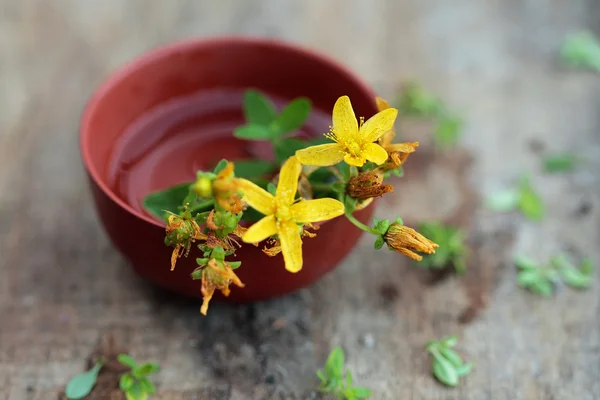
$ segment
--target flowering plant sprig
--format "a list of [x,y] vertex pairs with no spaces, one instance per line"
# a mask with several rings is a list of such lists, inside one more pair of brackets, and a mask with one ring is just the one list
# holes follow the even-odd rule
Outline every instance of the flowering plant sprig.
[[376,249],[384,246],[419,261],[422,257],[419,253],[432,254],[438,246],[411,228],[404,226],[400,217],[393,223],[386,220],[376,221],[372,228],[359,221],[353,213],[368,206],[374,198],[393,192],[393,186],[383,182],[392,175],[401,175],[403,164],[419,143],[392,143],[395,135],[393,126],[398,112],[382,99],[377,99],[378,113],[366,121],[356,118],[349,98],[343,95],[335,103],[332,116],[333,126],[323,139],[302,140],[293,135],[309,116],[310,104],[307,99],[296,99],[277,113],[274,104],[259,92],[251,90],[245,94],[244,108],[247,124],[236,129],[234,134],[241,139],[270,141],[273,147],[273,160],[245,160],[234,163],[223,159],[211,172],[199,171],[194,182],[178,185],[150,195],[144,199],[145,209],[166,221],[165,245],[172,246],[171,269],[175,268],[178,259],[189,254],[194,243],[203,254],[196,259],[198,267],[191,273],[192,279],[201,280],[201,291],[204,299],[201,309],[202,315],[207,313],[209,303],[215,291],[220,290],[224,296],[230,295],[230,284],[243,288],[244,284],[234,272],[244,262],[231,259],[244,243],[257,246],[264,241],[262,251],[268,256],[282,255],[287,270],[293,274],[303,268],[302,242],[304,238],[315,237],[319,222],[326,221],[343,215],[358,228],[376,236]]

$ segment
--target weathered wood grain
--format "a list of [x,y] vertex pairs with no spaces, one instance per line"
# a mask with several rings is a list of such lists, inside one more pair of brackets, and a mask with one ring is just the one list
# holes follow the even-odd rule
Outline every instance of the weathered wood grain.
[[[159,399],[315,399],[316,371],[333,345],[343,345],[357,381],[374,389],[374,399],[456,399],[467,400],[600,399],[600,288],[580,293],[565,289],[552,299],[540,299],[516,288],[510,259],[513,251],[525,251],[542,260],[558,250],[570,249],[600,262],[597,252],[600,235],[600,118],[600,76],[566,69],[555,60],[557,46],[568,31],[585,28],[600,29],[600,16],[596,0],[452,0],[327,0],[201,1],[115,0],[0,0],[0,399],[53,399],[67,379],[84,368],[85,359],[103,332],[112,332],[138,359],[158,360],[164,369],[158,376]],[[200,317],[197,303],[157,291],[135,277],[102,231],[93,212],[77,149],[77,124],[86,99],[109,72],[137,54],[156,45],[191,36],[227,33],[266,35],[288,39],[325,52],[345,62],[388,97],[407,79],[420,79],[465,116],[467,124],[461,145],[475,156],[469,171],[456,174],[449,166],[461,156],[430,157],[425,149],[407,163],[407,177],[396,185],[397,196],[382,202],[378,216],[402,215],[405,219],[452,218],[463,203],[474,200],[463,191],[465,182],[481,197],[509,184],[524,170],[530,171],[547,202],[548,216],[540,225],[526,222],[517,216],[494,215],[475,207],[468,221],[473,249],[470,274],[462,281],[453,277],[431,285],[426,275],[395,254],[376,252],[366,237],[339,269],[309,289],[274,301],[239,307],[214,304],[208,317]],[[429,360],[422,348],[427,339],[453,333],[461,334],[461,350],[477,367],[457,389],[444,389],[429,376]],[[566,150],[580,152],[591,160],[581,172],[559,176],[542,176],[538,154],[529,149],[534,138],[549,151]],[[459,316],[478,298],[487,299],[487,305],[470,324],[459,324]],[[592,206],[585,216],[577,212],[583,202]]]

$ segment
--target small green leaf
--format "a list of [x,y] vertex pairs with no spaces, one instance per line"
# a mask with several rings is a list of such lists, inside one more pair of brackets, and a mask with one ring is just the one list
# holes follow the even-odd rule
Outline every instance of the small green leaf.
[[541,277],[539,272],[536,270],[524,270],[520,272],[519,273],[517,279],[518,285],[525,288],[529,287],[535,282],[539,280],[544,278]]
[[171,212],[177,214],[179,211],[179,207],[182,206],[184,200],[188,194],[191,183],[189,182],[170,187],[164,190],[151,193],[144,198],[142,202],[143,207],[151,214],[161,219],[165,219],[165,211]]
[[225,253],[223,247],[219,246],[216,246],[216,247],[212,249],[211,256],[213,258],[220,261],[224,260],[225,256]]
[[554,173],[565,172],[574,170],[578,163],[578,158],[573,154],[554,154],[546,156],[543,161],[544,165],[544,170],[549,173]]
[[579,266],[579,271],[580,269],[581,273],[587,276],[591,275],[594,272],[595,268],[591,260],[586,258],[581,262]]
[[91,370],[75,376],[67,383],[65,390],[65,395],[69,400],[73,400],[82,399],[90,393],[96,382],[98,374],[102,366],[102,362],[98,362]]
[[519,204],[520,195],[518,191],[514,190],[504,190],[506,191],[499,192],[492,195],[486,200],[486,208],[493,211],[502,212],[506,212],[514,210]]
[[456,335],[450,335],[452,336],[448,336],[440,340],[440,342],[443,346],[451,348],[457,345],[458,339]]
[[459,354],[457,353],[453,350],[449,348],[445,347],[440,347],[439,350],[440,354],[444,357],[456,368],[457,368],[463,365],[463,361]]
[[199,269],[196,269],[190,274],[192,279],[194,280],[198,280],[202,279],[202,269],[198,268]]
[[155,363],[145,363],[143,364],[138,366],[134,368],[132,372],[135,377],[139,379],[151,374],[157,373],[160,369],[160,367]]
[[434,356],[432,371],[435,377],[442,383],[448,386],[454,387],[458,384],[459,378],[457,371],[449,361],[442,357],[438,357]]
[[371,390],[363,387],[354,387],[352,390],[353,395],[358,399],[365,399],[372,395],[372,394]]
[[135,383],[135,379],[133,377],[130,373],[126,373],[121,376],[119,383],[119,386],[121,390],[125,392],[131,389]]
[[565,266],[561,266],[558,271],[561,277],[566,284],[576,289],[586,289],[590,287],[592,283],[591,277],[583,274],[578,269],[571,267]]
[[280,134],[294,131],[302,126],[310,114],[311,108],[311,103],[309,99],[305,98],[297,98],[291,102],[284,108],[276,119],[276,132]]
[[153,382],[151,381],[147,378],[144,378],[140,380],[140,384],[142,388],[145,392],[149,394],[153,394],[156,392],[156,388]]
[[463,125],[462,119],[458,116],[446,113],[438,117],[437,125],[435,129],[434,136],[437,145],[441,148],[448,148],[456,145],[460,136]]
[[319,378],[321,381],[321,383],[322,385],[326,383],[327,381],[327,379],[325,375],[322,370],[318,370],[317,369],[316,374]]
[[234,131],[234,136],[241,139],[250,140],[268,140],[272,137],[272,133],[268,127],[260,125],[251,124],[236,128]]
[[384,219],[380,221],[379,221],[375,224],[374,229],[378,232],[383,235],[387,232],[389,227],[391,224],[389,220],[385,219]]
[[533,221],[537,221],[541,220],[544,216],[544,205],[542,199],[536,191],[532,187],[529,183],[527,179],[523,179],[520,188],[519,208],[525,217]]
[[277,186],[270,182],[267,185],[267,191],[274,196],[276,195],[276,192]]
[[581,67],[590,68],[600,72],[600,43],[596,37],[590,32],[579,32],[568,35],[565,40],[560,51],[562,59],[567,63],[575,67]]
[[266,96],[255,90],[250,89],[245,91],[244,96],[244,112],[246,120],[251,124],[267,126],[276,120],[276,110],[274,105]]
[[327,375],[330,379],[332,378],[341,379],[344,365],[344,353],[341,347],[335,347],[331,352],[326,362],[325,367],[325,371]]
[[120,354],[117,356],[117,360],[122,364],[132,369],[136,368],[137,364],[135,360],[130,355],[126,354]]
[[228,261],[228,263],[233,270],[238,268],[240,267],[242,262],[240,261]]
[[346,371],[346,385],[347,387],[351,387],[353,383],[353,379],[352,375],[350,371]]
[[276,166],[271,162],[265,160],[257,159],[253,159],[249,160],[241,160],[235,161],[235,173],[236,177],[250,180],[254,180],[256,178],[261,177],[272,172]]
[[528,288],[528,289],[534,293],[547,297],[551,296],[553,291],[553,285],[551,281],[544,279],[540,279],[533,282],[532,283]]
[[517,267],[521,269],[537,269],[540,265],[532,259],[522,254],[518,254],[515,258],[514,262]]
[[381,249],[385,243],[385,241],[383,237],[381,236],[377,236],[374,243],[374,248],[377,250]]
[[473,363],[466,363],[462,365],[457,367],[456,370],[457,373],[459,377],[463,377],[469,374],[473,367]]
[[213,171],[214,174],[217,174],[221,172],[228,164],[228,160],[226,159],[221,159],[214,168]]
[[131,388],[126,392],[125,392],[127,400],[147,400],[149,396],[148,395],[144,390],[141,384],[137,382],[136,382],[132,388]]

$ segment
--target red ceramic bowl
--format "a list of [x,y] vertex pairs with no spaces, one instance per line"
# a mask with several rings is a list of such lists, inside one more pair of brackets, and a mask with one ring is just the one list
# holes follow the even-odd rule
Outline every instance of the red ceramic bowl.
[[[164,245],[164,225],[124,199],[109,178],[109,166],[123,135],[134,121],[163,104],[217,88],[236,89],[256,88],[271,95],[289,100],[299,96],[307,96],[315,107],[329,114],[338,96],[349,94],[357,115],[368,117],[376,113],[373,90],[344,67],[325,57],[292,45],[273,40],[229,37],[212,39],[195,39],[164,46],[139,57],[110,76],[95,93],[86,107],[81,123],[80,142],[83,161],[88,173],[98,215],[114,244],[129,261],[139,275],[158,285],[184,295],[200,296],[200,281],[193,281],[190,276],[199,252],[195,247],[188,258],[180,259],[174,272],[169,269],[171,250]],[[362,233],[343,217],[322,224],[317,237],[305,240],[303,245],[304,265],[300,272],[293,274],[286,271],[281,256],[269,257],[253,246],[245,246],[237,252],[237,258],[244,263],[236,272],[245,284],[245,289],[234,287],[228,300],[236,302],[257,301],[289,293],[311,284],[330,271],[351,251]],[[231,154],[231,147],[244,147],[246,142],[230,142],[227,148],[214,148],[215,153]],[[372,206],[355,214],[360,221],[365,222],[372,216]],[[235,119],[242,117],[241,96],[237,99]],[[320,128],[321,133],[328,130],[328,121]]]

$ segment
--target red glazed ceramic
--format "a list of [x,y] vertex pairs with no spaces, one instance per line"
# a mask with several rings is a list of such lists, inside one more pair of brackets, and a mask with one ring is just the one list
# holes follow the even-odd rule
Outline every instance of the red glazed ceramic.
[[[173,159],[127,177],[132,188],[141,187],[141,191],[155,190],[194,178],[194,168],[205,168],[221,158],[241,158],[257,152],[249,143],[231,138],[231,128],[243,123],[242,94],[246,88],[255,88],[285,102],[303,95],[311,100],[316,114],[329,115],[329,119],[312,119],[310,135],[327,132],[333,105],[339,96],[349,94],[357,116],[369,117],[376,113],[373,91],[347,69],[325,57],[304,49],[274,40],[230,37],[226,38],[187,40],[153,50],[133,61],[110,76],[95,93],[86,108],[82,119],[80,137],[82,158],[88,173],[98,215],[113,242],[139,275],[160,286],[181,294],[200,297],[200,282],[190,278],[199,251],[194,247],[189,257],[180,259],[175,270],[170,272],[171,249],[164,245],[164,224],[146,213],[114,174],[120,152],[128,145],[143,158],[144,147],[161,149],[162,143],[168,143],[172,134],[196,140],[197,152],[189,151],[179,158],[191,145],[172,152]],[[304,267],[300,272],[293,274],[285,270],[282,256],[268,257],[258,248],[248,245],[237,251],[237,259],[244,261],[236,273],[245,284],[245,288],[232,287],[228,300],[236,302],[256,301],[290,293],[311,284],[333,269],[355,246],[362,232],[341,217],[322,224],[317,237],[303,240]],[[132,141],[128,136],[139,121],[158,121],[150,130],[138,129],[138,136]],[[355,214],[365,224],[373,214],[372,206]],[[152,129],[175,119],[180,119],[160,132],[158,140]],[[189,105],[184,113],[172,104]]]

